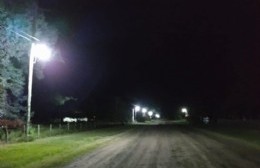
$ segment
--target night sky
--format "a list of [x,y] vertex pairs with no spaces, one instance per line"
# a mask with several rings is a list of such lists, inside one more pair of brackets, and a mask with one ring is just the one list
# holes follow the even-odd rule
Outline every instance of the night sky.
[[220,0],[216,1],[200,0],[196,1],[188,0],[181,0],[147,1],[141,0],[131,1],[99,0],[91,1],[85,0],[79,1],[49,0],[40,0],[39,4],[49,22],[57,27],[59,32],[59,40],[57,44],[63,61],[50,62],[45,71],[45,79],[35,84],[35,107],[46,94],[57,92],[79,98],[80,105],[85,103],[93,95],[97,94],[101,96],[116,96],[135,101],[129,103],[142,103],[158,107],[162,110],[163,115],[170,116],[181,106],[186,106],[191,109],[204,110],[210,110],[216,112],[232,109],[245,108],[245,112],[250,105],[255,110],[258,106],[260,98],[259,33],[259,4],[252,0]]

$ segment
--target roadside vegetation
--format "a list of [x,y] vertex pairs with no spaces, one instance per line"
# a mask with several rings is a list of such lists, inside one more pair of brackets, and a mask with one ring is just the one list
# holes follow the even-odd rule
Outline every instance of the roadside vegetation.
[[91,129],[93,128],[93,126],[88,124],[81,124],[81,123],[76,125],[75,123],[68,124],[64,123],[65,124],[44,124],[46,125],[41,124],[37,125],[38,124],[31,125],[30,131],[30,135],[29,139],[26,138],[25,133],[25,128],[8,129],[8,133],[6,136],[6,132],[5,129],[0,129],[0,144],[3,143],[13,143],[27,141],[32,141],[36,139],[59,135],[75,133]]
[[242,143],[253,146],[260,149],[260,122],[255,120],[251,121],[231,120],[219,120],[217,124],[200,126],[199,128],[203,128],[204,131],[207,131],[207,134],[209,134],[215,137],[229,139],[231,139],[242,142]]
[[12,167],[21,168],[19,167],[26,168],[58,167],[67,163],[76,157],[82,154],[89,152],[106,143],[114,139],[117,134],[124,132],[131,128],[124,126],[126,127],[116,127],[97,129],[84,132],[80,132],[71,134],[48,137],[40,139],[30,142],[25,142],[10,144],[4,144],[0,145],[0,168],[14,168]]

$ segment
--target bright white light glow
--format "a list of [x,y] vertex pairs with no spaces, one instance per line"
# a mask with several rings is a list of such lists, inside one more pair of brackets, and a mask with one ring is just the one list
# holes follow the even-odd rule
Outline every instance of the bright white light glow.
[[77,122],[77,119],[75,118],[65,117],[64,119],[63,117],[63,122]]
[[63,117],[63,122],[75,122],[79,121],[86,122],[88,121],[88,118],[75,118],[65,117],[64,119]]
[[78,118],[77,120],[79,121],[86,122],[88,121],[88,118]]
[[39,60],[45,61],[49,60],[51,57],[51,49],[47,46],[44,44],[37,44],[33,43],[32,46],[31,51],[31,55],[36,58],[41,59]]
[[155,116],[158,120],[160,118],[160,114],[155,114]]
[[146,113],[147,111],[147,109],[146,108],[142,108],[142,113]]
[[187,108],[182,108],[181,111],[183,113],[187,113],[188,112]]
[[135,112],[137,112],[141,110],[141,107],[137,105],[135,107]]
[[149,111],[148,114],[150,117],[154,114],[153,113],[152,111]]

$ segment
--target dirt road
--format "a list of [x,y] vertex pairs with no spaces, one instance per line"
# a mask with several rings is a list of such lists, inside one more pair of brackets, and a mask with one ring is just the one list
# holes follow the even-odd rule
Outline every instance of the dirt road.
[[189,128],[169,125],[150,125],[148,126],[138,126],[138,128],[132,131],[122,135],[108,145],[101,148],[91,153],[74,160],[71,164],[67,165],[66,168],[77,168],[75,167],[84,168],[260,168],[260,150],[250,149],[240,144],[220,141],[200,133]]

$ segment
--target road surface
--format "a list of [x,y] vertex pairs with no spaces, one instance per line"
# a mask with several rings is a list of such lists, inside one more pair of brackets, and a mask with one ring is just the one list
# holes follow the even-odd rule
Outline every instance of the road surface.
[[148,125],[146,126],[142,125],[130,132],[122,134],[111,143],[75,160],[64,168],[260,168],[260,151],[252,148],[248,149],[244,146],[236,143],[220,141],[192,129],[184,127],[167,125]]

